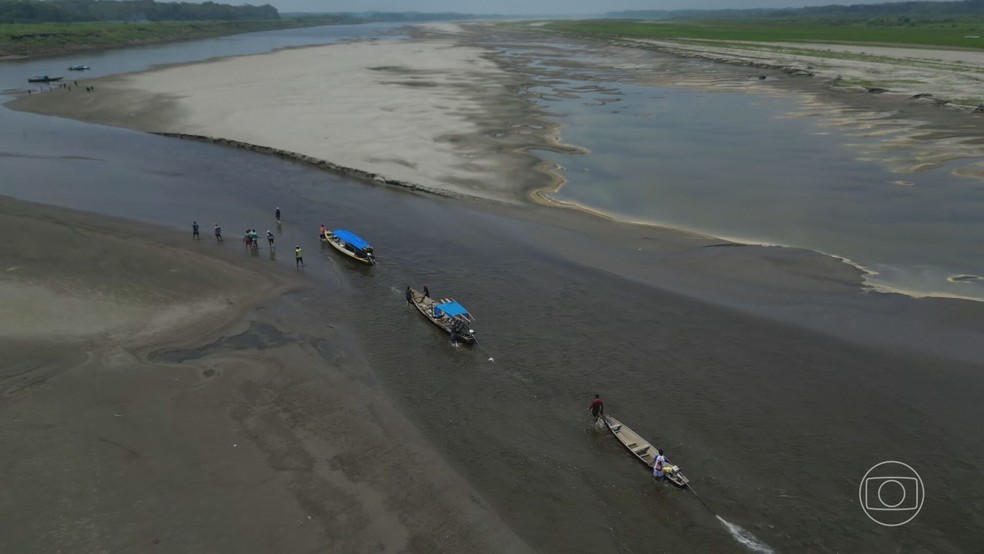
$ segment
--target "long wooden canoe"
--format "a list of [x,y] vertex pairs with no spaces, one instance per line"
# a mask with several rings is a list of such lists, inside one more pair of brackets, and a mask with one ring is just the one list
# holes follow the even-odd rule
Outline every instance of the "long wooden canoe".
[[[452,337],[452,340],[470,345],[475,343],[474,331],[469,328],[474,318],[459,304],[451,298],[447,298],[436,301],[425,295],[423,291],[411,288],[411,300],[414,305],[423,316]],[[455,326],[461,329],[457,332],[453,331]]]
[[[622,423],[613,417],[605,415],[604,420],[607,427],[620,442],[638,459],[652,469],[654,464],[654,460],[658,453],[658,449]],[[664,466],[664,474],[669,481],[680,487],[686,487],[689,481],[680,471],[679,467],[668,462]]]

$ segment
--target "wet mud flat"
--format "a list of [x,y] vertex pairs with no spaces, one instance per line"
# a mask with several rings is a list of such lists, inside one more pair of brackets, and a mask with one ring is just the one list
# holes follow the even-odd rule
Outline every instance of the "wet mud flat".
[[[21,238],[0,247],[4,264],[0,290],[6,306],[0,322],[0,343],[5,354],[0,370],[0,435],[5,446],[0,461],[5,483],[0,494],[0,551],[23,552],[169,549],[247,552],[304,551],[328,548],[343,551],[523,551],[525,546],[442,460],[383,394],[351,331],[309,318],[305,309],[319,305],[309,280],[274,267],[244,265],[237,249],[210,248],[208,255],[183,245],[185,234],[108,218],[0,198],[4,233],[17,229]],[[236,283],[251,282],[248,294]],[[14,298],[30,300],[23,307]]]
[[[207,202],[233,221],[267,221],[272,197],[296,223],[296,236],[303,242],[318,223],[349,220],[371,229],[382,262],[370,272],[357,271],[305,245],[313,287],[262,302],[236,320],[138,351],[142,374],[160,372],[161,416],[128,436],[102,435],[119,454],[147,456],[151,436],[175,452],[172,466],[211,469],[198,484],[218,511],[234,508],[247,485],[282,500],[284,508],[243,533],[266,546],[323,545],[368,550],[373,532],[394,550],[518,549],[514,536],[542,551],[666,550],[671,551],[743,551],[716,514],[779,551],[905,548],[957,551],[973,548],[964,527],[979,517],[972,506],[981,453],[975,400],[981,388],[974,338],[980,316],[962,303],[859,293],[859,276],[849,266],[807,251],[754,246],[720,248],[721,240],[654,227],[623,224],[568,210],[440,198],[350,182],[276,159],[200,144],[104,129],[80,129],[65,123],[58,133],[101,137],[103,165],[83,166],[99,178],[85,184],[101,199],[91,208],[174,226]],[[923,451],[954,462],[934,468],[929,489],[937,505],[919,517],[920,526],[893,533],[876,527],[857,507],[857,481],[873,462]],[[586,400],[600,391],[612,413],[667,450],[694,481],[711,512],[684,491],[660,488],[612,437],[591,428]],[[496,364],[474,350],[456,349],[402,302],[403,286],[424,284],[462,301],[479,316],[478,333]],[[48,202],[70,202],[82,159],[16,165],[26,175],[64,166],[45,190]],[[54,413],[88,416],[139,389],[133,382],[103,399],[62,378],[59,400],[74,392],[83,399]],[[81,494],[103,521],[118,514],[108,492],[130,490],[120,481],[99,498]],[[419,436],[444,463],[407,453],[389,443]],[[477,495],[458,505],[455,485],[441,486],[447,474],[458,474]],[[184,495],[185,473],[157,488],[157,496]],[[141,163],[123,166],[128,179],[121,183],[112,159],[117,148]],[[380,384],[389,401],[358,395],[354,384]],[[413,427],[379,423],[390,409],[401,412]],[[53,405],[34,395],[17,404],[20,411]],[[33,469],[12,456],[14,470],[30,486]],[[105,416],[114,422],[138,411],[146,402]],[[264,263],[233,248],[236,265]],[[308,514],[321,525],[322,539],[303,526]],[[402,490],[415,491],[413,513],[404,510]],[[287,544],[280,531],[291,524],[303,530]],[[76,139],[67,150],[79,156],[92,141]],[[253,440],[248,458],[239,461],[240,438]],[[163,385],[182,374],[188,386],[175,391]],[[378,494],[392,484],[394,492],[383,512]],[[107,475],[119,466],[89,456]],[[46,457],[63,443],[46,435]],[[336,519],[359,530],[352,536],[336,526]],[[200,523],[177,519],[184,529],[202,530]],[[227,538],[246,524],[228,521]],[[60,137],[50,134],[46,145],[58,151]],[[82,440],[67,451],[89,453]],[[440,517],[465,513],[467,523]],[[358,510],[338,509],[355,498]],[[51,351],[67,367],[76,362]],[[158,209],[141,213],[141,201]],[[72,529],[65,536],[91,538]]]

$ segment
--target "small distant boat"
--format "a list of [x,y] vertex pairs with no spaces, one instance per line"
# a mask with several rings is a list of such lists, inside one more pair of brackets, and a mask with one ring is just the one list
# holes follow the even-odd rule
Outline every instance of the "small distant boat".
[[[604,420],[607,427],[615,436],[633,455],[652,469],[654,464],[654,460],[658,453],[658,449],[613,417],[605,415]],[[681,473],[679,466],[668,463],[664,465],[664,474],[669,481],[680,487],[686,487],[690,481]]]
[[411,288],[411,298],[414,305],[422,315],[451,336],[452,341],[471,345],[476,342],[474,332],[470,327],[474,319],[464,306],[450,298],[446,298],[436,301],[424,295],[423,291]]
[[371,266],[376,264],[373,248],[369,243],[357,235],[349,231],[343,229],[339,229],[334,231],[324,230],[322,239],[337,250],[345,255],[362,263]]
[[73,71],[80,71],[89,70],[91,66],[79,64],[75,64],[68,67],[68,70]]
[[64,77],[52,77],[46,74],[39,74],[33,76],[28,79],[28,82],[37,83],[43,83],[60,81]]

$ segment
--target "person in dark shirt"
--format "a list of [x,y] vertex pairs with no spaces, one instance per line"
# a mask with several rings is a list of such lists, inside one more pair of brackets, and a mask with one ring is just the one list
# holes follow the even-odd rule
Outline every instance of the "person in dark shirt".
[[428,287],[425,284],[423,287],[422,285],[423,293],[423,297],[426,298],[430,298],[430,295]]
[[411,289],[409,286],[406,287],[405,296],[408,306],[413,304],[413,294]]
[[199,228],[199,223],[198,225],[196,220],[193,223],[193,238],[194,240],[198,240],[200,239]]
[[599,417],[604,415],[604,404],[597,393],[594,397],[589,406],[590,411],[591,410],[594,420],[597,421]]

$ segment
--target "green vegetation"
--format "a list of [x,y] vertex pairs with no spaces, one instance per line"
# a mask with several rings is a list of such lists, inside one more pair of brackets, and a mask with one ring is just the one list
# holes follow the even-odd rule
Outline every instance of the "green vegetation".
[[621,37],[657,39],[702,39],[763,42],[820,42],[865,43],[975,48],[984,48],[984,38],[966,38],[984,36],[984,19],[924,22],[908,21],[902,24],[890,24],[884,21],[856,21],[840,23],[813,19],[761,18],[728,18],[715,20],[695,19],[645,21],[604,19],[600,20],[558,21],[547,23],[546,29],[584,35],[613,38]]
[[954,1],[924,0],[844,5],[833,4],[793,8],[724,9],[714,10],[641,10],[612,12],[606,13],[607,17],[623,19],[693,18],[712,19],[720,19],[725,17],[823,19],[842,23],[880,20],[897,21],[902,20],[937,21],[958,18],[979,18],[984,16],[984,0],[958,0]]
[[287,28],[380,21],[407,22],[467,19],[475,16],[452,13],[391,13],[371,12],[356,14],[309,14],[282,17],[271,5],[256,6],[248,5],[235,6],[208,1],[200,3],[186,2],[157,2],[153,0],[0,0],[0,58],[7,56],[33,56],[225,36],[242,33]]
[[135,23],[117,22],[16,24],[0,24],[0,56],[31,56],[169,42],[182,40],[208,38],[256,31],[351,22],[350,20],[321,17],[251,21],[171,21]]
[[82,22],[87,21],[149,21],[266,20],[280,18],[277,10],[271,5],[255,6],[250,5],[236,6],[211,2],[198,3],[180,2],[156,2],[152,0],[121,0],[117,1],[97,0],[0,0],[0,23]]

